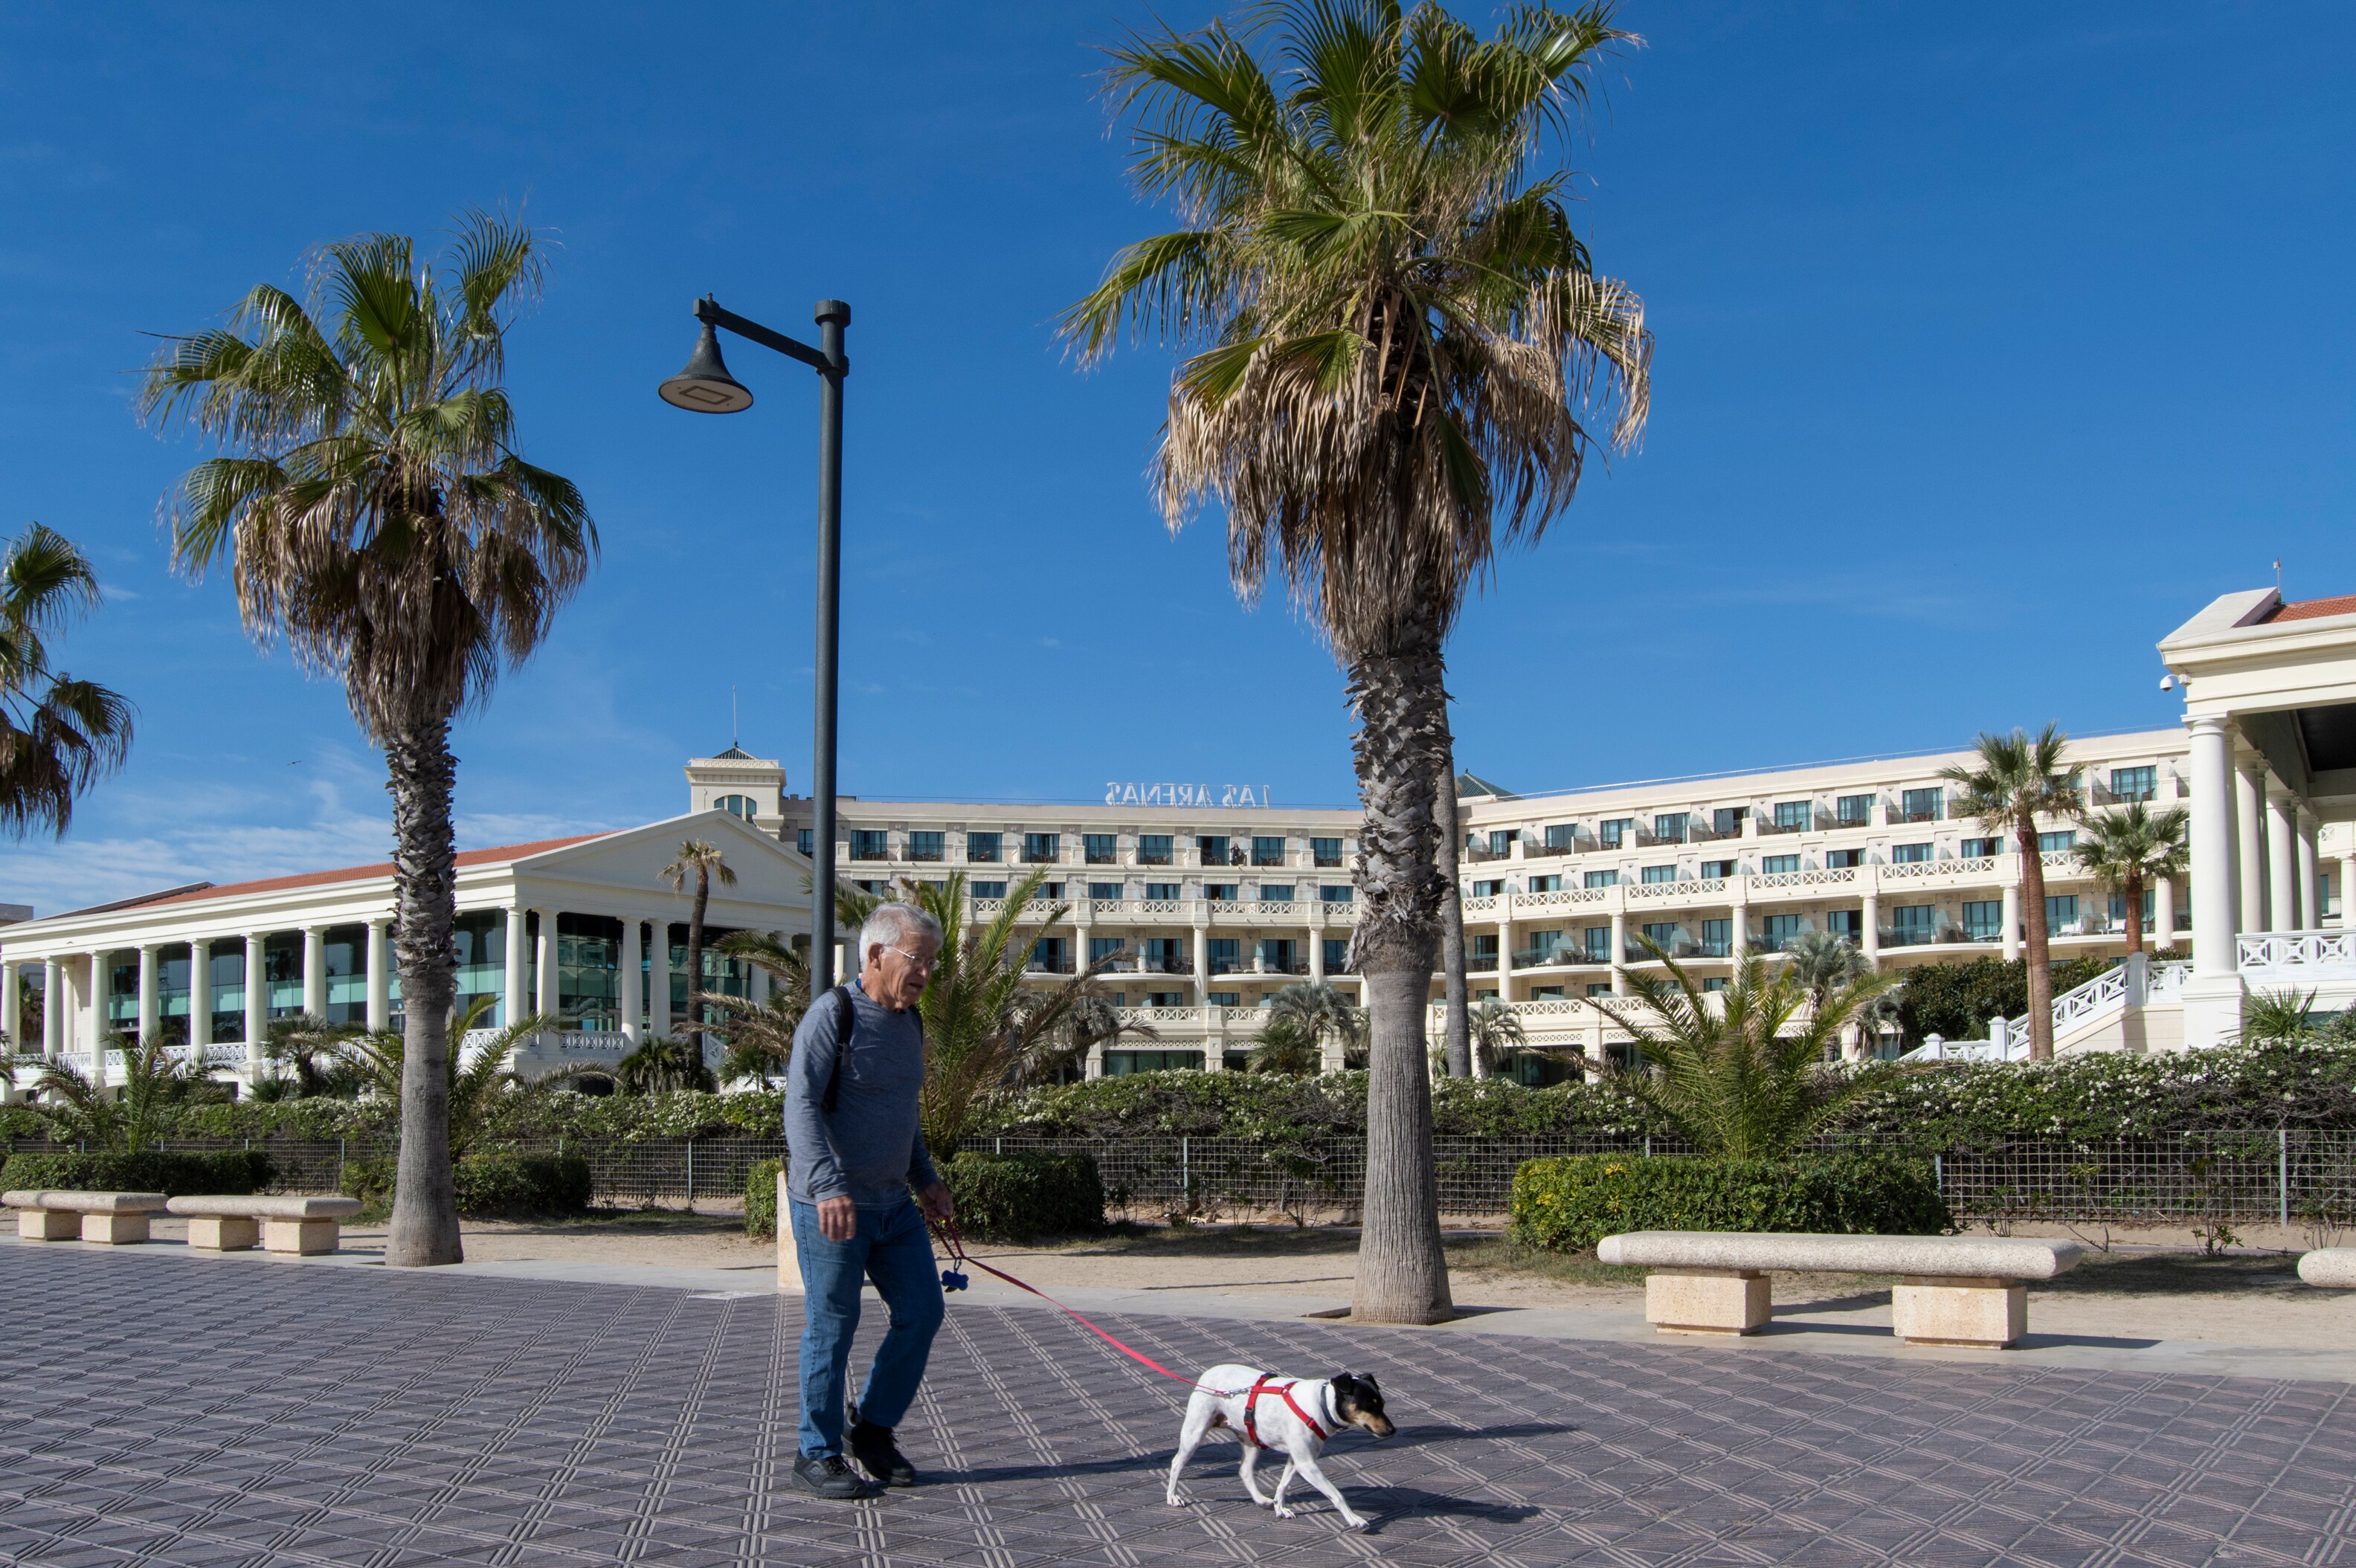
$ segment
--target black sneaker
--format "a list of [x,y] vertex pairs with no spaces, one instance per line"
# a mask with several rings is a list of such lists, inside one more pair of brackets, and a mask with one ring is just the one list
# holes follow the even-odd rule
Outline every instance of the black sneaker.
[[853,1456],[878,1482],[886,1487],[913,1487],[917,1477],[912,1464],[900,1453],[894,1441],[893,1429],[861,1421],[851,1426],[847,1440]]
[[853,1500],[868,1496],[870,1488],[840,1455],[805,1456],[798,1457],[793,1470],[794,1480],[802,1489],[820,1498],[841,1500]]

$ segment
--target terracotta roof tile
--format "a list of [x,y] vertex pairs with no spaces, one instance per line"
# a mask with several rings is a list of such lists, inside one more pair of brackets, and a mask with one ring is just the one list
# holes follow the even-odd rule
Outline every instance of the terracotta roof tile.
[[[160,905],[200,901],[391,876],[394,868],[391,862],[375,864],[235,883],[175,890],[107,907],[115,908],[152,907]],[[462,868],[506,862],[609,836],[597,833],[459,852],[455,863]]]
[[2318,618],[2356,613],[2356,594],[2285,603],[2267,618],[2267,624]]

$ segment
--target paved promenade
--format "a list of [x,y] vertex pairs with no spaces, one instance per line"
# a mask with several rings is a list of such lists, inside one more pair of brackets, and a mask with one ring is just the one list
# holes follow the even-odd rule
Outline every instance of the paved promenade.
[[2356,1524],[2356,1416],[2348,1384],[1771,1351],[1730,1356],[1699,1348],[1138,1315],[1107,1326],[1174,1367],[1235,1359],[1304,1374],[1347,1368],[1379,1377],[1401,1435],[1387,1444],[1344,1436],[1327,1465],[1375,1528],[1345,1532],[1322,1502],[1290,1522],[1249,1506],[1234,1474],[1235,1447],[1215,1439],[1190,1475],[1195,1507],[1165,1508],[1160,1487],[1177,1426],[1178,1392],[1047,1312],[954,1299],[926,1395],[902,1433],[929,1484],[859,1506],[824,1505],[792,1491],[796,1298],[553,1281],[440,1276],[330,1264],[62,1244],[0,1246],[0,1307],[8,1332],[0,1387],[0,1562],[70,1564],[820,1564],[1240,1563],[1555,1564],[2326,1563],[2343,1561]]

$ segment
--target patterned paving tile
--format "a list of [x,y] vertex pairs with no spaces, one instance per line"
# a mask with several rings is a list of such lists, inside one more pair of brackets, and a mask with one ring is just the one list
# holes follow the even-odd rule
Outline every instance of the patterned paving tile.
[[1144,1317],[1109,1325],[1156,1359],[1182,1367],[1233,1360],[1307,1374],[1351,1368],[1380,1378],[1402,1434],[1387,1445],[1344,1437],[1327,1463],[1375,1531],[1344,1532],[1321,1498],[1288,1522],[1249,1506],[1224,1441],[1207,1445],[1187,1479],[1193,1507],[1167,1509],[1160,1491],[1177,1424],[1178,1392],[1048,1314],[957,1304],[904,1441],[928,1484],[861,1505],[822,1505],[792,1490],[798,1307],[792,1298],[700,1299],[685,1293],[87,1249],[0,1248],[0,1310],[11,1329],[0,1392],[0,1563],[343,1568],[472,1562],[509,1568],[890,1564],[1026,1568],[1033,1564],[1278,1563],[1289,1568],[1533,1568],[1580,1562],[1629,1568],[1872,1568],[1912,1564],[2298,1564],[2341,1562],[2356,1527],[2356,1406],[2342,1385],[1705,1349]]

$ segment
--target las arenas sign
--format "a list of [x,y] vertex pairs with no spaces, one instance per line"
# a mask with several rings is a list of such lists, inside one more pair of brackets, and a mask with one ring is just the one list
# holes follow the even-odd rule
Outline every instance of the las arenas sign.
[[1170,806],[1190,808],[1236,808],[1272,806],[1269,785],[1224,784],[1219,786],[1178,783],[1132,783],[1107,782],[1103,804],[1114,805]]

